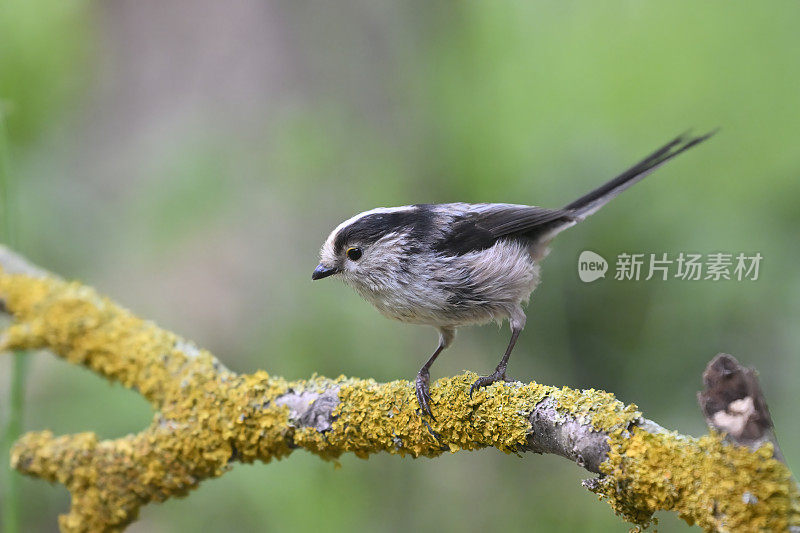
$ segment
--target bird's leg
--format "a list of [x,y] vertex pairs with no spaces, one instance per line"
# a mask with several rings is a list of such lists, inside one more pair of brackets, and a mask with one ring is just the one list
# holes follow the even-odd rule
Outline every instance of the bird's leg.
[[439,338],[439,344],[437,348],[431,356],[418,372],[415,383],[416,395],[422,413],[431,417],[431,419],[435,420],[430,408],[432,401],[429,392],[429,369],[438,356],[450,343],[455,335],[455,329],[451,328],[439,328],[440,335]]
[[512,333],[510,341],[506,350],[501,360],[493,373],[487,376],[481,376],[474,382],[470,389],[470,398],[474,391],[492,384],[498,381],[514,381],[506,376],[506,370],[509,358],[520,333],[524,327],[525,321],[525,316],[521,310],[510,317],[510,325]]

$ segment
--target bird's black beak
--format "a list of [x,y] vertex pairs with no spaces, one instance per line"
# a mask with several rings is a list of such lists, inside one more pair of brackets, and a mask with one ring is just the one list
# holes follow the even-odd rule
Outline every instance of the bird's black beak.
[[312,280],[318,280],[330,276],[339,272],[339,269],[335,268],[328,267],[320,263],[315,269],[312,274]]

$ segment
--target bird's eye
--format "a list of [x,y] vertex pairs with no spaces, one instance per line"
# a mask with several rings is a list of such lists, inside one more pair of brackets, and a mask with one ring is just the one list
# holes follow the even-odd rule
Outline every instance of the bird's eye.
[[362,251],[361,248],[355,247],[351,247],[347,249],[346,254],[349,259],[353,261],[356,261],[360,259],[362,255]]

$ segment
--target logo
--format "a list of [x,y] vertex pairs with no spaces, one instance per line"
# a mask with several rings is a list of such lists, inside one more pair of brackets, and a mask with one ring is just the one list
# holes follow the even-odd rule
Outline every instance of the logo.
[[608,263],[603,257],[596,253],[585,249],[580,255],[578,259],[578,275],[582,282],[589,283],[595,281],[600,278],[604,278],[608,268]]
[[[674,279],[689,281],[758,281],[763,257],[760,253],[733,252],[695,253],[686,252],[674,253],[630,253],[624,252],[618,254],[614,265],[612,280],[617,281],[648,281],[654,278],[663,281]],[[609,268],[608,262],[597,253],[585,249],[580,255],[578,261],[578,274],[581,281],[589,283],[604,277]]]

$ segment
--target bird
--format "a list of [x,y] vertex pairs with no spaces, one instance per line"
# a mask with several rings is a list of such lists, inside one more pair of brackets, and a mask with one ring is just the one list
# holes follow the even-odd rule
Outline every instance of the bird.
[[470,398],[475,391],[499,381],[513,381],[506,375],[509,358],[526,323],[525,305],[540,281],[540,263],[548,253],[551,240],[558,234],[591,216],[611,200],[668,161],[709,138],[714,131],[701,136],[680,135],[606,183],[559,209],[551,209],[530,205],[499,203],[463,203],[419,204],[395,207],[380,207],[360,213],[339,224],[329,235],[321,247],[319,263],[313,271],[312,281],[337,276],[386,316],[403,322],[436,327],[439,334],[438,346],[416,374],[415,394],[422,414],[435,420],[429,388],[430,368],[441,352],[450,346],[459,327],[509,320],[511,335],[507,347],[494,372],[478,378],[470,387]]

